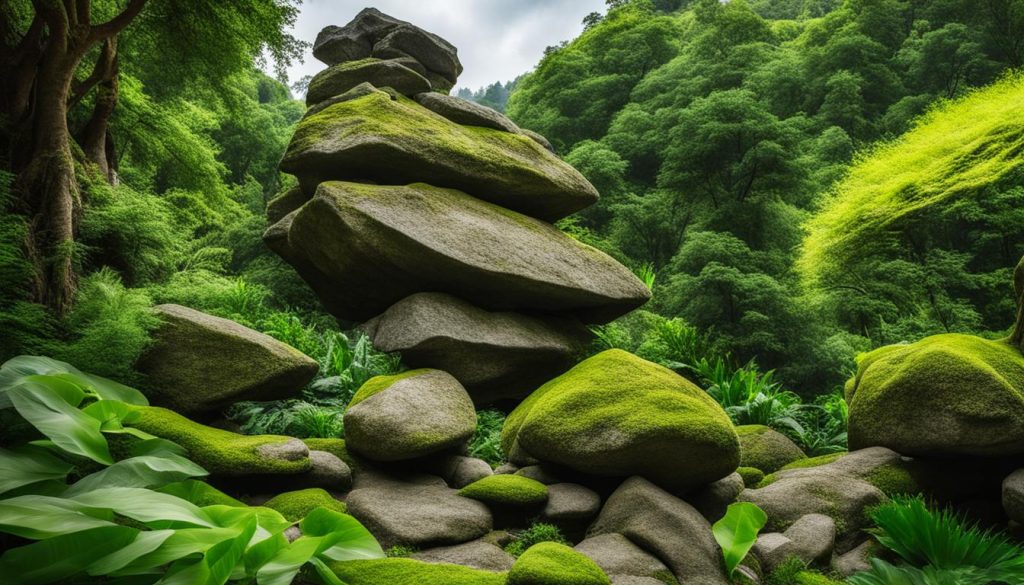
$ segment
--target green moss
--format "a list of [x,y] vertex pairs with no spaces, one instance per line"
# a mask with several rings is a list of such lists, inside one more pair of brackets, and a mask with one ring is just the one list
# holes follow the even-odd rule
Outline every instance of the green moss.
[[378,376],[371,378],[358,389],[349,403],[349,409],[366,399],[387,389],[399,381],[408,378],[430,372],[432,370],[426,369],[418,369],[407,371],[392,375]]
[[243,507],[247,505],[204,482],[190,479],[165,485],[155,490],[184,499],[200,507],[215,505],[224,505],[238,507]]
[[542,386],[521,403],[507,418],[502,433],[502,447],[514,462],[519,450],[586,473],[614,476],[640,475],[671,489],[692,487],[720,479],[735,470],[739,461],[739,443],[731,421],[721,407],[704,391],[672,371],[621,350],[608,350],[585,360],[566,373]]
[[522,554],[510,570],[508,576],[508,585],[610,585],[610,579],[591,559],[565,545],[549,542],[535,545]]
[[844,581],[838,580],[814,571],[802,571],[796,575],[795,585],[844,585]]
[[414,547],[402,545],[393,545],[384,552],[388,558],[407,558],[418,552],[418,549]]
[[1018,454],[1024,438],[1024,358],[1018,349],[1003,341],[993,341],[963,334],[944,334],[926,338],[913,344],[884,347],[867,354],[859,360],[857,376],[848,392],[849,413],[849,436],[851,448],[881,445],[910,456],[948,455],[995,456]]
[[513,540],[504,546],[504,550],[509,554],[515,557],[522,555],[526,550],[539,543],[544,542],[551,542],[568,545],[570,544],[558,527],[552,524],[539,522],[535,522],[528,528],[513,534]]
[[535,480],[523,476],[504,474],[499,474],[482,478],[463,488],[459,491],[459,495],[489,504],[514,507],[533,508],[542,506],[546,503],[548,496],[548,487]]
[[313,510],[319,507],[323,507],[336,512],[347,513],[346,505],[336,499],[328,492],[318,487],[290,492],[282,493],[267,501],[263,506],[277,511],[290,521],[296,522],[301,520]]
[[667,570],[660,570],[652,574],[652,578],[653,578],[667,585],[680,585],[679,581],[671,571]]
[[[789,470],[816,467],[829,464],[837,460],[848,453],[844,452],[838,452],[797,460],[781,468],[779,472]],[[766,475],[757,485],[758,488],[766,487],[777,480],[777,472]]]
[[248,436],[210,427],[197,423],[170,410],[158,407],[138,406],[134,408],[140,415],[130,426],[159,437],[173,441],[187,450],[189,458],[214,475],[230,476],[272,474],[290,474],[308,471],[311,465],[308,458],[292,461],[264,458],[256,452],[258,448],[265,445],[283,444],[294,439],[289,437],[274,435],[262,435]]
[[737,468],[737,473],[739,473],[743,480],[745,486],[750,487],[758,485],[765,477],[764,472],[759,469],[752,467],[742,467]]
[[348,450],[344,439],[332,438],[310,438],[308,439],[302,439],[310,450],[322,451],[330,453],[334,455],[343,461],[354,471],[358,471],[364,467],[359,458],[353,454]]
[[917,494],[922,490],[909,465],[892,463],[872,470],[864,479],[889,496]]
[[456,565],[426,563],[406,558],[387,558],[383,559],[363,560],[328,563],[331,570],[347,585],[505,585],[507,574],[484,571]]
[[766,473],[771,473],[792,462],[806,458],[802,450],[792,441],[784,435],[767,426],[761,425],[743,425],[736,427],[740,445],[740,466],[757,468]]

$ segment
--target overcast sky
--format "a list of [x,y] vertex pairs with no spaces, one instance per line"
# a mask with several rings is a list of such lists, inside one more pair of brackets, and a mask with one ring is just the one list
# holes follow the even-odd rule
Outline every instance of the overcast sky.
[[[297,38],[312,43],[319,31],[327,25],[345,25],[365,6],[372,6],[391,16],[408,21],[447,40],[456,46],[465,69],[456,86],[476,88],[498,81],[508,81],[533,68],[542,56],[544,48],[575,37],[582,29],[581,21],[589,12],[604,12],[605,0],[304,0],[294,33]],[[308,53],[304,63],[293,66],[289,71],[289,79],[293,82],[306,75],[314,74],[326,67]]]

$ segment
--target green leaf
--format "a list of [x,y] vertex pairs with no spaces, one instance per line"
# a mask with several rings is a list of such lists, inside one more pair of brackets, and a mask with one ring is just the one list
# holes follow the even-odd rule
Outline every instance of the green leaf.
[[109,452],[107,443],[100,430],[100,422],[76,408],[84,394],[78,395],[78,402],[66,382],[49,377],[30,377],[22,381],[7,393],[18,413],[62,450],[75,455],[80,455],[108,465],[115,463]]
[[48,480],[63,480],[69,472],[73,469],[72,465],[54,456],[46,449],[29,446],[24,446],[14,451],[0,448],[0,495],[7,492],[20,487]]
[[38,495],[26,495],[0,501],[0,530],[25,538],[36,539],[44,539],[94,528],[113,525],[113,514],[108,510],[91,508],[81,503],[61,498]]
[[[205,585],[223,585],[231,577],[256,529],[257,524],[255,516],[250,514],[236,535],[232,538],[221,541],[207,550],[202,560],[178,571],[169,572],[168,576],[159,582],[162,585],[193,585],[201,583]],[[234,511],[240,510],[235,507]]]
[[156,550],[133,561],[123,569],[118,571],[117,575],[127,575],[147,573],[154,568],[163,566],[193,555],[201,554],[220,543],[236,537],[241,530],[235,528],[189,528],[174,530],[172,535]]
[[130,527],[111,525],[58,536],[7,551],[0,558],[0,585],[30,585],[52,583],[81,573],[93,560],[110,554],[132,543],[139,531]]
[[170,521],[208,527],[214,526],[210,518],[199,508],[187,501],[170,495],[145,489],[126,487],[111,487],[98,489],[76,495],[69,500],[88,506],[111,509],[118,514],[146,523]]
[[0,370],[0,408],[6,408],[4,393],[15,386],[27,377],[38,375],[59,377],[71,382],[97,395],[100,399],[115,400],[136,405],[148,405],[148,401],[141,392],[108,379],[85,373],[64,362],[41,356],[18,356],[4,363]]
[[312,558],[310,562],[325,585],[347,585],[342,581],[341,581],[333,571],[328,567],[324,561],[319,558]]
[[111,400],[99,400],[82,409],[82,411],[100,422],[102,431],[115,431],[123,428],[123,424],[132,422],[139,417],[139,413],[131,406],[123,402]]
[[767,516],[764,511],[754,504],[742,502],[729,505],[725,516],[713,525],[712,530],[715,538],[723,552],[727,573],[731,576],[739,564],[746,556],[756,541],[759,532],[767,522]]
[[114,487],[154,488],[186,479],[209,475],[204,468],[181,456],[168,454],[160,456],[143,456],[126,459],[83,478],[70,487],[65,493],[65,497],[72,497],[76,495],[101,488]]
[[94,576],[108,575],[117,571],[139,558],[156,550],[169,538],[174,534],[174,530],[156,530],[152,531],[141,531],[131,543],[89,564],[86,571],[89,575]]

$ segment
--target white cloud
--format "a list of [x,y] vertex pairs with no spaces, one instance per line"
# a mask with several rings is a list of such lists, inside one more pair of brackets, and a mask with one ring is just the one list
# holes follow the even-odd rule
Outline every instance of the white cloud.
[[[508,81],[533,68],[542,56],[545,47],[574,38],[582,29],[581,21],[587,13],[604,10],[604,0],[379,0],[367,4],[365,0],[304,0],[293,34],[299,39],[312,42],[323,26],[347,24],[360,10],[369,5],[397,18],[408,21],[424,29],[439,35],[456,46],[465,69],[457,85],[477,88],[496,81]],[[292,81],[318,72],[326,67],[307,53],[305,62],[289,68],[289,76]]]

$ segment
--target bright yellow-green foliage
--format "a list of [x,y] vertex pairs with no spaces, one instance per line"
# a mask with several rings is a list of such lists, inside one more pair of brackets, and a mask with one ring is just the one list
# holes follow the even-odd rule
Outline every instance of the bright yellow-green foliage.
[[610,585],[610,579],[591,559],[565,545],[552,542],[543,542],[535,545],[522,554],[508,573],[508,585]]
[[139,412],[139,417],[129,425],[158,437],[175,442],[187,450],[189,458],[214,475],[229,475],[288,474],[308,471],[311,465],[308,458],[292,461],[263,458],[257,452],[257,448],[264,445],[284,443],[293,439],[289,437],[274,435],[263,435],[247,436],[199,424],[170,410],[158,407],[139,406],[133,408]]
[[817,216],[810,221],[799,267],[806,283],[812,285],[824,283],[847,270],[867,248],[922,210],[980,194],[987,187],[1024,168],[1024,128],[1019,113],[1024,110],[1024,76],[1013,75],[998,83],[932,110],[919,121],[916,127],[898,139],[875,149],[856,163]]
[[913,344],[881,348],[861,357],[855,382],[847,387],[847,401],[850,405],[849,434],[851,448],[881,445],[907,455],[1019,455],[1024,437],[1024,359],[1018,349],[1003,341],[993,341],[963,334],[944,334],[926,338]]
[[332,438],[310,438],[302,440],[310,450],[322,451],[330,453],[336,456],[347,464],[353,471],[357,471],[362,467],[362,463],[351,453],[348,450],[344,439]]
[[460,489],[459,495],[480,501],[484,503],[518,507],[539,507],[546,503],[548,496],[548,487],[535,480],[522,476],[506,474],[490,475]]
[[773,472],[788,464],[806,457],[802,450],[794,443],[785,436],[771,428],[763,425],[743,425],[735,427],[740,443],[740,467],[752,467],[767,473]]
[[176,496],[192,503],[197,506],[202,507],[213,505],[224,505],[236,507],[242,507],[247,505],[202,481],[190,479],[165,485],[155,490],[157,491]]
[[506,581],[506,573],[496,573],[448,564],[434,564],[403,558],[387,558],[379,559],[329,563],[331,569],[346,585],[504,585]]
[[346,505],[336,499],[328,492],[318,487],[290,492],[282,493],[267,501],[263,506],[277,511],[290,521],[296,522],[302,520],[313,510],[319,507],[323,507],[336,512],[347,513]]
[[418,369],[407,371],[392,375],[382,376],[376,376],[370,379],[360,387],[354,395],[348,406],[350,408],[366,399],[387,389],[399,381],[411,377],[429,372],[431,370],[425,369]]

